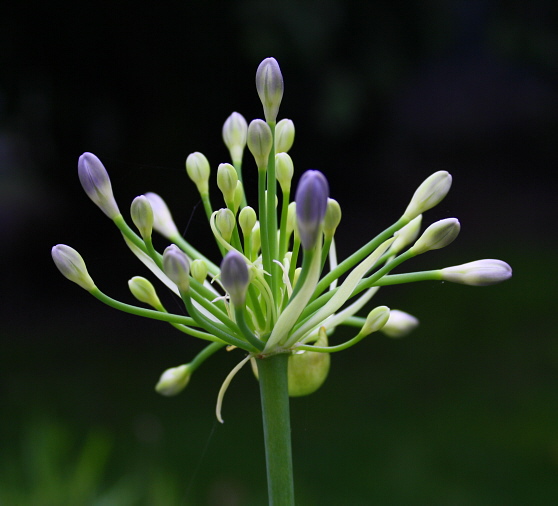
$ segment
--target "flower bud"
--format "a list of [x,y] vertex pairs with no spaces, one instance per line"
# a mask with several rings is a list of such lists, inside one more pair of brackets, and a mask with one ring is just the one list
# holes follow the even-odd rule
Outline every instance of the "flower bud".
[[328,198],[326,211],[324,219],[324,224],[323,228],[325,237],[332,238],[340,222],[342,215],[340,206],[336,200]]
[[234,194],[234,198],[233,203],[235,216],[244,198],[244,190],[242,182],[239,180],[237,183]]
[[411,220],[417,216],[434,207],[443,200],[449,191],[451,186],[452,178],[448,172],[444,171],[438,171],[426,179],[418,188],[412,198],[403,216],[405,218]]
[[139,276],[137,276],[130,279],[128,283],[129,288],[133,296],[139,301],[147,304],[157,309],[161,308],[161,303],[151,282],[144,278]]
[[88,273],[84,260],[78,252],[67,245],[59,244],[52,248],[51,253],[54,262],[61,273],[68,279],[74,282],[89,292],[97,287]]
[[78,173],[79,179],[84,190],[89,197],[109,218],[113,219],[121,214],[120,213],[113,194],[110,179],[104,166],[100,160],[92,153],[85,152],[79,157],[78,164]]
[[251,206],[246,206],[240,211],[238,221],[244,237],[246,237],[250,235],[257,221],[257,216],[255,211]]
[[251,246],[252,257],[257,256],[258,253],[261,247],[261,231],[259,221],[257,221],[252,230],[252,248]]
[[154,214],[150,202],[145,196],[141,195],[134,199],[131,205],[131,217],[133,222],[138,229],[143,239],[146,240],[151,237],[154,223]]
[[243,306],[245,302],[247,289],[250,281],[249,274],[246,262],[243,256],[235,250],[231,250],[226,255],[221,263],[221,282],[224,288],[229,294],[232,304],[237,307]]
[[190,364],[185,364],[178,367],[170,368],[163,372],[155,388],[158,393],[167,396],[173,396],[181,392],[188,384],[192,374],[192,372]]
[[189,261],[187,255],[176,245],[172,244],[166,248],[163,254],[163,270],[170,280],[176,284],[180,292],[187,292],[189,289]]
[[263,171],[267,169],[269,155],[272,149],[273,139],[272,133],[270,127],[262,119],[257,119],[252,121],[248,127],[247,140],[247,145],[255,160],[259,171]]
[[234,215],[231,210],[227,208],[223,208],[218,211],[216,215],[215,220],[216,225],[224,240],[228,243],[230,243],[235,226],[235,219]]
[[442,279],[446,281],[475,286],[483,286],[495,284],[509,279],[512,275],[512,269],[507,263],[500,260],[492,259],[485,259],[467,263],[460,265],[441,269]]
[[206,156],[199,152],[189,154],[186,160],[186,167],[187,173],[191,180],[195,183],[200,195],[207,195],[209,191],[208,182],[210,175],[210,166]]
[[260,64],[256,73],[256,88],[264,109],[265,118],[268,123],[275,123],[283,94],[284,88],[283,78],[277,61],[273,58],[266,58]]
[[327,202],[329,195],[329,186],[327,180],[323,174],[316,170],[309,170],[304,173],[299,181],[295,197],[296,207],[297,226],[303,248],[307,250],[312,249],[315,245],[321,233],[322,225],[327,207]]
[[[325,381],[329,373],[331,357],[330,353],[325,353],[306,351],[301,352],[296,352],[289,356],[288,363],[288,392],[291,397],[305,396],[313,393],[320,388]],[[315,345],[322,347],[328,346],[327,334],[321,329]]]
[[234,164],[241,163],[245,146],[247,141],[247,123],[244,117],[239,112],[233,112],[227,119],[223,125],[222,134],[223,140],[229,151],[232,160]]
[[171,238],[180,234],[174,222],[168,207],[163,199],[156,193],[149,192],[145,194],[145,198],[149,201],[153,214],[153,228],[164,237]]
[[407,335],[418,326],[419,320],[415,317],[405,312],[398,310],[391,310],[387,323],[382,327],[381,332],[390,337],[395,338],[399,338]]
[[275,157],[276,173],[276,177],[280,185],[283,192],[290,192],[292,177],[293,177],[294,169],[293,163],[291,157],[285,152],[280,152]]
[[412,220],[406,225],[394,234],[395,239],[394,240],[390,247],[390,253],[397,253],[416,240],[420,231],[420,228],[422,220],[422,215],[419,214],[417,217]]
[[295,203],[294,201],[289,203],[287,213],[287,227],[286,229],[287,233],[287,237],[291,237],[290,236],[296,228],[296,201]]
[[387,322],[389,318],[390,314],[390,309],[385,306],[378,306],[371,311],[368,315],[364,324],[359,334],[362,336],[366,336],[379,330],[383,328]]
[[208,269],[207,264],[204,260],[200,259],[196,259],[191,263],[190,270],[190,274],[195,280],[201,284],[203,284],[206,279],[208,273]]
[[291,148],[294,142],[295,129],[293,121],[289,119],[282,119],[277,123],[275,131],[275,152],[277,153],[288,152]]
[[443,248],[453,242],[459,233],[460,229],[460,224],[458,220],[454,218],[448,218],[434,223],[427,228],[410,250],[416,255],[432,250]]
[[217,184],[223,195],[226,204],[234,205],[234,198],[238,180],[238,175],[236,169],[231,164],[223,163],[218,166],[217,177]]

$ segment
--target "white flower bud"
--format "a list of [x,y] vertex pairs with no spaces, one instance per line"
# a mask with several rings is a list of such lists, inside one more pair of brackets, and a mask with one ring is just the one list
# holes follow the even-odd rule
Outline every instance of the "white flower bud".
[[153,228],[164,237],[171,238],[179,235],[179,233],[168,207],[163,199],[156,193],[149,192],[144,195],[149,202],[151,206],[153,214]]
[[120,213],[113,194],[110,179],[104,166],[97,156],[91,153],[86,152],[79,157],[78,164],[78,175],[82,186],[84,190],[89,197],[109,218],[113,219],[121,214]]
[[139,276],[135,276],[128,281],[129,288],[133,296],[139,301],[147,304],[157,309],[161,307],[161,303],[151,282],[144,278]]
[[422,220],[422,215],[418,215],[417,217],[412,220],[406,225],[394,234],[395,239],[390,247],[390,253],[397,253],[415,241],[419,234]]
[[226,205],[233,204],[238,181],[238,175],[236,169],[231,164],[223,163],[218,166],[217,177],[217,184],[223,195]]
[[256,88],[264,109],[266,121],[270,123],[275,123],[282,98],[284,89],[283,78],[277,61],[273,58],[266,58],[260,64],[256,73]]
[[294,142],[295,129],[293,121],[289,119],[282,119],[277,123],[275,131],[275,152],[277,153],[288,152],[291,148]]
[[443,248],[453,242],[459,233],[460,229],[460,224],[458,220],[454,218],[448,218],[434,223],[427,228],[410,250],[416,255],[432,250]]
[[294,168],[292,160],[290,156],[285,152],[277,153],[275,157],[276,173],[276,177],[280,185],[283,192],[290,192],[291,184],[294,172]]
[[467,263],[460,265],[441,269],[442,279],[446,281],[475,286],[483,286],[495,284],[509,279],[512,275],[512,269],[507,263],[496,259],[485,259]]
[[187,292],[189,289],[189,261],[187,255],[177,246],[173,244],[166,248],[163,254],[163,270],[170,280],[176,284],[180,292]]
[[267,169],[269,155],[271,151],[273,142],[273,138],[271,130],[267,123],[260,119],[257,119],[252,121],[248,127],[247,144],[250,151],[254,157],[259,171],[263,171]]
[[444,171],[440,171],[433,174],[422,183],[415,192],[403,216],[405,218],[411,220],[417,216],[434,207],[443,200],[449,191],[451,186],[452,178],[448,172]]
[[52,248],[51,253],[54,262],[61,273],[68,279],[88,291],[95,289],[96,287],[92,279],[88,273],[84,260],[78,252],[67,245],[59,244]]
[[154,222],[154,216],[150,201],[144,196],[142,195],[135,198],[132,203],[130,213],[133,222],[138,229],[143,239],[145,240],[151,238]]
[[186,167],[187,173],[191,180],[195,183],[200,195],[207,195],[209,191],[208,182],[210,175],[210,166],[206,156],[199,152],[189,154],[186,160]]
[[245,146],[247,141],[247,123],[245,118],[238,112],[233,112],[227,119],[223,125],[222,134],[223,140],[229,151],[232,160],[234,164],[241,163]]
[[155,388],[158,393],[167,396],[173,396],[181,392],[188,384],[192,374],[191,367],[188,363],[177,367],[170,368],[163,372]]
[[234,215],[230,209],[226,208],[221,208],[217,213],[215,219],[215,223],[224,240],[228,243],[230,243],[235,226],[235,219]]
[[381,332],[390,337],[395,338],[403,337],[407,335],[419,325],[419,320],[415,317],[405,312],[398,310],[391,310],[388,321],[381,330]]
[[390,313],[390,309],[385,306],[378,306],[371,311],[368,315],[364,324],[359,334],[363,336],[366,336],[383,328],[387,322],[389,318]]

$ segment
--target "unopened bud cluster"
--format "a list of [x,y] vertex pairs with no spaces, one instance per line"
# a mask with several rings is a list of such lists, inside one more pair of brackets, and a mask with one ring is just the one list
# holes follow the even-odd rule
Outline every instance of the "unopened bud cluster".
[[[279,353],[289,353],[289,390],[292,395],[310,394],[324,382],[330,367],[330,354],[354,345],[369,334],[380,331],[391,337],[402,337],[418,326],[418,320],[410,314],[380,306],[368,311],[368,317],[358,316],[381,286],[424,280],[441,280],[470,285],[490,285],[511,277],[510,265],[498,260],[483,260],[431,271],[391,274],[392,270],[417,255],[447,246],[455,240],[461,225],[455,217],[436,221],[420,233],[424,213],[442,201],[450,189],[452,178],[446,171],[435,172],[419,186],[399,219],[343,261],[337,262],[335,239],[338,230],[343,230],[341,205],[330,196],[330,187],[326,176],[318,170],[307,170],[297,179],[294,160],[289,153],[293,145],[296,128],[290,119],[277,120],[284,89],[283,77],[276,59],[268,58],[259,65],[256,76],[256,88],[263,106],[264,118],[247,122],[239,112],[233,112],[223,125],[222,137],[231,159],[218,165],[216,172],[218,195],[210,194],[211,164],[204,154],[195,151],[186,157],[186,173],[197,188],[212,232],[222,256],[222,261],[214,262],[182,237],[164,200],[158,194],[148,193],[135,198],[130,207],[130,218],[137,232],[125,220],[116,204],[107,170],[95,155],[84,153],[78,161],[78,176],[87,195],[120,229],[129,248],[161,282],[182,298],[187,316],[168,312],[162,304],[151,281],[137,275],[128,282],[132,296],[147,308],[114,300],[100,290],[89,275],[82,257],[69,246],[57,245],[52,250],[52,257],[62,274],[105,303],[123,311],[168,322],[181,332],[206,341],[207,345],[192,361],[165,371],[155,389],[165,395],[174,395],[184,388],[199,365],[220,348],[242,349],[255,361]],[[258,180],[257,201],[249,203],[242,183],[246,146],[251,153],[250,180]],[[332,331],[343,325],[359,328],[354,338],[340,344],[330,343]],[[171,242],[163,252],[156,251],[151,240],[153,230]],[[328,168],[331,176],[343,168],[333,166]],[[296,188],[295,199],[291,200],[291,187]]]

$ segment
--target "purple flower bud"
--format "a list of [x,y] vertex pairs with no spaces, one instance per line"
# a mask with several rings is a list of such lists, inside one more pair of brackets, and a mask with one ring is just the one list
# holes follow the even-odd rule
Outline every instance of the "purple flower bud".
[[283,77],[278,63],[274,58],[270,57],[263,60],[258,67],[256,75],[256,88],[264,109],[266,121],[275,124],[284,89]]
[[87,270],[84,260],[78,252],[67,245],[59,244],[52,248],[51,252],[53,260],[60,271],[66,278],[74,282],[89,292],[94,289],[95,285]]
[[221,281],[223,286],[230,295],[230,299],[234,306],[239,307],[243,306],[245,302],[247,289],[250,282],[248,268],[246,262],[243,256],[235,250],[230,250],[224,258],[221,264]]
[[329,186],[327,180],[323,174],[316,170],[308,170],[302,176],[298,184],[295,198],[296,208],[297,225],[302,245],[304,249],[308,250],[314,247],[321,231],[323,221],[326,213],[329,194]]
[[180,292],[187,292],[189,289],[189,271],[190,269],[188,257],[178,246],[172,244],[166,248],[163,254],[163,270],[170,280],[176,284]]
[[78,162],[78,175],[82,186],[88,196],[109,218],[113,219],[120,214],[119,210],[113,195],[110,179],[104,166],[97,156],[87,152],[81,155]]

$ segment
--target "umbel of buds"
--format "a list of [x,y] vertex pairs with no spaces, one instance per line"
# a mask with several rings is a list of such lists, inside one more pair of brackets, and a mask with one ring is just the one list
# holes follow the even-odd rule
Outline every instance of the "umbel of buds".
[[[358,229],[350,223],[344,228],[340,203],[330,197],[330,188],[325,173],[335,174],[344,169],[335,164],[322,170],[306,170],[299,179],[292,200],[291,187],[297,180],[290,151],[294,141],[295,125],[289,118],[277,121],[285,87],[280,68],[275,58],[265,58],[256,71],[256,88],[263,107],[263,119],[248,121],[236,111],[225,120],[221,135],[231,157],[216,166],[217,195],[210,195],[210,164],[204,153],[192,152],[186,159],[186,172],[197,189],[222,260],[212,259],[181,235],[164,200],[154,192],[139,196],[131,203],[130,216],[135,228],[130,227],[117,206],[108,173],[98,157],[86,152],[78,160],[78,176],[87,195],[120,230],[127,246],[157,280],[178,295],[184,303],[184,312],[167,312],[150,280],[136,275],[128,282],[131,296],[140,306],[117,301],[105,294],[93,283],[81,255],[67,245],[56,245],[51,256],[61,273],[104,303],[133,314],[170,323],[176,330],[205,342],[206,346],[190,362],[164,371],[155,389],[163,395],[173,395],[185,388],[197,367],[220,349],[243,350],[242,360],[230,373],[218,395],[218,419],[224,393],[234,374],[248,361],[256,362],[256,370],[269,358],[282,355],[289,364],[288,389],[291,395],[308,395],[324,384],[330,368],[330,354],[352,347],[376,331],[392,337],[404,337],[419,325],[416,316],[381,305],[367,311],[366,307],[382,286],[429,280],[481,286],[502,282],[512,275],[510,266],[501,260],[481,260],[441,269],[392,274],[393,270],[417,255],[449,246],[458,236],[461,223],[452,217],[433,222],[420,234],[426,212],[443,201],[453,182],[449,172],[439,171],[426,178],[414,193],[400,218],[338,263],[335,243],[337,234],[346,234]],[[334,332],[339,326],[356,327],[355,336],[341,343]],[[162,253],[155,248],[151,237],[154,230],[169,243]],[[245,192],[242,167],[252,172],[246,181],[257,181],[257,191]],[[245,159],[247,145],[252,157]]]

